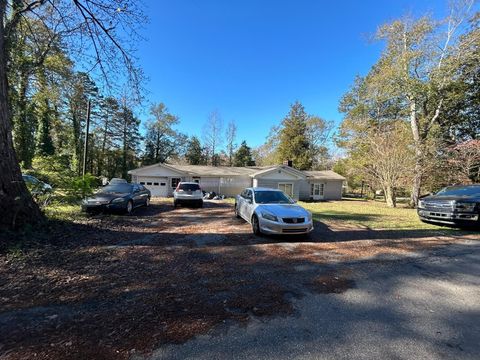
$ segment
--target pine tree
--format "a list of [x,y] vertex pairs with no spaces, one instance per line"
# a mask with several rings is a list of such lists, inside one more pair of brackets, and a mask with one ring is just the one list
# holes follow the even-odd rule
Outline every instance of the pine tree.
[[255,165],[255,161],[253,160],[252,155],[251,148],[247,145],[246,141],[242,141],[241,145],[235,153],[233,161],[233,165],[238,167],[249,166],[253,166]]
[[205,161],[204,150],[201,145],[200,141],[197,136],[193,136],[190,140],[188,145],[187,150],[185,157],[189,164],[192,165],[201,165],[205,164]]
[[301,103],[297,101],[293,104],[287,117],[283,120],[280,132],[280,137],[277,152],[277,157],[281,160],[292,160],[295,168],[302,170],[309,170],[312,166],[312,159],[310,151],[310,145],[307,132],[307,122],[309,117]]

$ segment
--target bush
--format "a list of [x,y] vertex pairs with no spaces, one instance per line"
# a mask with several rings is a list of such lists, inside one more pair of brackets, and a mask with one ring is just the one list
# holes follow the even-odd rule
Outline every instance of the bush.
[[83,198],[87,196],[92,194],[95,189],[100,186],[100,180],[96,177],[88,173],[84,176],[78,176],[72,179],[69,189],[66,191],[70,194],[79,198]]
[[56,203],[72,203],[76,202],[80,199],[93,193],[96,188],[101,185],[100,179],[90,174],[86,174],[85,177],[77,175],[75,171],[71,170],[69,160],[63,156],[43,156],[41,157],[35,157],[32,163],[32,168],[23,170],[22,173],[34,176],[40,180],[51,185],[54,191],[49,201]]

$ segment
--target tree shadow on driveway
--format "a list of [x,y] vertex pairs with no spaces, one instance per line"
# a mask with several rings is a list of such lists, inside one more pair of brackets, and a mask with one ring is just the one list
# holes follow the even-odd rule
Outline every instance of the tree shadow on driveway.
[[[52,224],[51,231],[19,256],[13,258],[7,254],[0,257],[0,335],[6,359],[29,358],[35,353],[40,357],[81,359],[96,358],[115,359],[128,358],[134,352],[147,352],[163,344],[180,343],[228,323],[246,324],[253,318],[269,318],[295,314],[295,301],[310,293],[339,294],[355,288],[359,275],[355,266],[372,261],[378,266],[415,254],[436,251],[450,244],[451,240],[432,238],[415,238],[411,241],[322,241],[318,234],[328,234],[329,229],[318,229],[307,242],[290,237],[255,237],[246,223],[232,217],[230,205],[209,205],[204,209],[186,209],[154,204],[150,209],[137,209],[133,216],[106,216],[73,223],[67,222]],[[459,242],[457,246],[467,251],[470,247]],[[355,240],[364,240],[364,234]]]

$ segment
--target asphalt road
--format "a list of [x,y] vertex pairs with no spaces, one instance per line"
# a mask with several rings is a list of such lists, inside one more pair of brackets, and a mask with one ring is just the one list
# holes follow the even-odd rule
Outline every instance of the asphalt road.
[[157,360],[166,359],[353,359],[480,359],[480,242],[468,241],[463,244],[451,245],[416,258],[402,258],[392,261],[373,262],[367,261],[353,264],[355,287],[340,294],[311,294],[294,301],[296,311],[292,316],[269,319],[255,319],[243,327],[229,323],[183,344],[163,346],[148,358]]

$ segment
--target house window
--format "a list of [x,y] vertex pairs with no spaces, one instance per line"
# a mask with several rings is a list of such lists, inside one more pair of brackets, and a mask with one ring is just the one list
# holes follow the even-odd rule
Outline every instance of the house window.
[[164,182],[160,183],[160,186],[166,186],[166,183],[162,183]]
[[154,186],[158,186],[160,184],[158,182],[154,182],[153,184]]
[[171,186],[172,188],[176,188],[177,187],[179,182],[181,182],[181,178],[171,178]]
[[152,182],[147,182],[146,185],[152,185]]
[[200,177],[193,177],[192,180],[193,178],[193,182],[200,183]]
[[279,183],[278,185],[278,189],[279,189],[289,196],[292,197],[293,197],[293,183]]
[[140,182],[141,185],[145,185],[145,182]]
[[312,183],[311,186],[311,196],[323,196],[324,194],[324,185],[323,183],[317,184],[319,183]]

